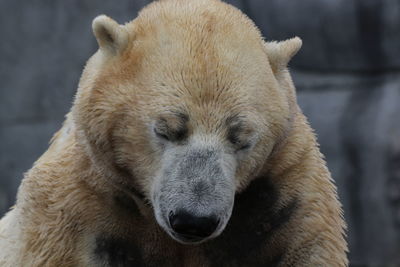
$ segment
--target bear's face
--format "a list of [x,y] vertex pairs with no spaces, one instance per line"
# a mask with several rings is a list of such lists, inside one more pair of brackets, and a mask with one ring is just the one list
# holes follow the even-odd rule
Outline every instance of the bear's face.
[[274,147],[287,128],[290,115],[287,94],[279,85],[269,64],[266,49],[256,30],[240,22],[225,22],[213,21],[212,26],[205,21],[203,27],[213,27],[206,34],[201,30],[202,18],[194,18],[198,26],[188,29],[182,28],[178,30],[153,18],[151,26],[147,25],[146,16],[142,14],[132,25],[120,26],[107,17],[101,16],[94,21],[94,31],[101,49],[92,57],[83,73],[73,112],[79,136],[97,167],[111,184],[125,192],[139,192],[150,202],[159,225],[173,238],[182,243],[198,243],[217,236],[224,230],[233,209],[235,193],[243,189],[260,172]]
[[[152,124],[150,139],[157,152],[160,165],[152,180],[151,198],[157,220],[162,227],[174,238],[182,242],[198,242],[214,237],[220,234],[228,221],[232,211],[235,193],[243,182],[251,179],[252,175],[251,171],[256,172],[259,167],[256,163],[256,153],[266,154],[265,151],[255,149],[261,139],[262,134],[251,119],[243,114],[236,114],[232,116],[223,116],[210,125],[207,117],[218,117],[215,113],[232,114],[226,111],[207,111],[203,118],[198,118],[200,110],[194,111],[189,109],[183,114],[181,110],[158,118]],[[203,106],[203,111],[207,110],[207,106]],[[254,120],[262,120],[253,116]]]

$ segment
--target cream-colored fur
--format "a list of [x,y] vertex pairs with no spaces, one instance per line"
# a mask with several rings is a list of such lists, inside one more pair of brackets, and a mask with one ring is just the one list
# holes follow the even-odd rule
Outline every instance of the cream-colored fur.
[[[82,75],[74,105],[60,131],[55,135],[49,148],[26,174],[18,193],[16,206],[0,221],[0,266],[107,266],[106,260],[95,256],[98,234],[126,239],[138,247],[145,262],[151,262],[158,254],[162,259],[162,265],[173,266],[172,262],[185,266],[213,266],[206,252],[207,244],[189,246],[181,245],[166,235],[156,222],[151,206],[151,179],[160,167],[160,152],[151,140],[149,129],[157,116],[171,107],[185,108],[189,112],[190,122],[189,134],[211,135],[222,140],[226,130],[218,125],[232,114],[241,112],[260,130],[258,142],[251,151],[240,159],[235,178],[236,192],[243,192],[255,177],[267,176],[280,193],[277,209],[296,199],[299,204],[294,216],[261,248],[259,254],[267,259],[278,249],[284,249],[279,266],[347,266],[345,227],[335,188],[310,126],[297,105],[294,87],[287,69],[287,63],[301,47],[301,39],[295,38],[282,42],[265,43],[253,23],[235,8],[216,0],[165,0],[153,3],[144,9],[134,21],[122,26],[106,16],[97,17],[93,23],[93,30],[100,47],[99,51],[89,60]],[[141,216],[133,216],[130,212],[115,206],[114,196],[124,194],[135,201]],[[145,202],[129,189],[134,188],[145,196]],[[225,247],[215,247],[222,253]]]

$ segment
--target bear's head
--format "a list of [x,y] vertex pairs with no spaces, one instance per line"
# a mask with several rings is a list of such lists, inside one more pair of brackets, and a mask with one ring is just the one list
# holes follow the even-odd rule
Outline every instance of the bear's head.
[[301,40],[297,38],[282,42],[264,43],[258,30],[248,18],[235,8],[219,1],[202,0],[198,1],[161,1],[153,3],[143,10],[135,20],[125,25],[120,25],[105,15],[96,18],[93,23],[93,30],[100,48],[88,62],[81,79],[73,110],[73,116],[78,132],[78,140],[85,148],[97,169],[112,187],[134,196],[137,201],[147,202],[153,209],[157,222],[171,237],[183,243],[197,243],[218,236],[226,226],[233,208],[235,193],[241,191],[262,171],[272,152],[290,126],[295,98],[292,84],[286,68],[288,62],[301,46]]

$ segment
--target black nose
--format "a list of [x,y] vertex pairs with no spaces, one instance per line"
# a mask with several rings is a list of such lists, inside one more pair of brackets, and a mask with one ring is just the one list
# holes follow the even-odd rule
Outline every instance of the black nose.
[[170,224],[174,231],[180,235],[188,239],[195,239],[204,238],[210,236],[216,229],[218,225],[219,221],[215,216],[199,217],[192,214],[188,212],[181,210],[173,214],[171,213],[169,217]]

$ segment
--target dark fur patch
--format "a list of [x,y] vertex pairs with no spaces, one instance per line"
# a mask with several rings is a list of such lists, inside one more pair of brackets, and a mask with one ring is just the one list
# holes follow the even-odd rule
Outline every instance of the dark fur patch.
[[282,226],[290,220],[297,207],[297,202],[294,200],[284,207],[278,210],[275,205],[279,198],[279,193],[276,187],[273,186],[267,178],[258,178],[242,193],[236,196],[232,217],[223,233],[215,239],[205,244],[206,254],[213,266],[277,266],[284,252],[285,251],[271,251],[271,255],[266,255],[261,251],[268,243],[272,236]]
[[133,199],[122,192],[118,195],[114,196],[114,202],[120,209],[121,207],[121,211],[125,212],[130,215],[133,216],[140,216],[140,211],[134,199]]
[[126,267],[130,266],[135,267],[145,266],[142,259],[140,250],[136,246],[136,245],[123,239],[101,236],[96,239],[96,247],[94,251],[95,256],[98,262],[114,267]]
[[[134,180],[134,177],[130,170],[126,167],[120,166],[116,164],[114,164],[114,167],[117,172],[123,177],[127,180]],[[121,189],[134,195],[138,198],[143,201],[145,200],[145,196],[138,190],[134,187],[126,184],[121,184]]]

